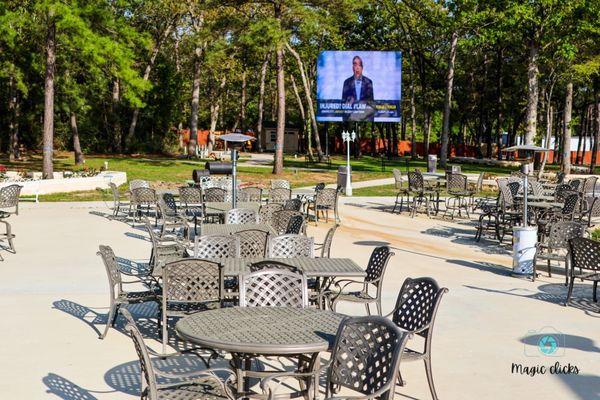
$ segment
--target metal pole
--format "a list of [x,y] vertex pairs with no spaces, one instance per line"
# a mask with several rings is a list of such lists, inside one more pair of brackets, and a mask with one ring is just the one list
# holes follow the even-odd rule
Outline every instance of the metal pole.
[[523,188],[523,208],[524,206],[523,215],[524,220],[523,222],[523,226],[526,227],[528,226],[528,176],[527,174],[528,170],[528,166],[529,165],[525,164],[522,169],[525,174],[524,173],[523,183],[524,187]]
[[237,203],[237,191],[236,187],[237,179],[237,151],[235,147],[236,146],[232,146],[231,154],[232,160],[232,208],[236,209]]
[[325,126],[325,137],[326,152],[326,156],[329,156],[329,147],[328,130],[328,122],[325,122],[324,126]]
[[352,190],[350,174],[350,139],[348,136],[347,145],[347,159],[346,180],[346,187],[345,192],[346,196],[352,196]]

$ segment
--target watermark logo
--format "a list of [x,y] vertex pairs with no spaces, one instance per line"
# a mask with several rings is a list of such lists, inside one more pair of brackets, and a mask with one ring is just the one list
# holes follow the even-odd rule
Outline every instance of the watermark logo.
[[529,357],[561,357],[565,355],[565,350],[566,346],[565,339],[565,335],[553,327],[548,326],[537,330],[532,330],[527,333],[524,338],[524,354]]

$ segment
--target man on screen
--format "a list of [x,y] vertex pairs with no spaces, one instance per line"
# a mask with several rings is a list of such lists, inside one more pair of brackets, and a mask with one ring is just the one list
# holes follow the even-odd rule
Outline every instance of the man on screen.
[[352,76],[345,80],[343,86],[342,101],[346,103],[366,102],[370,102],[374,100],[373,95],[373,85],[371,80],[362,74],[363,70],[363,63],[361,57],[357,56],[354,56],[352,62],[353,77]]

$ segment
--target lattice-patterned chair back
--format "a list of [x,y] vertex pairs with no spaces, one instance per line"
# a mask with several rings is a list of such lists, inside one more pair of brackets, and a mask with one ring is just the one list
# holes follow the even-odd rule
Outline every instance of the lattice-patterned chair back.
[[158,203],[161,215],[168,217],[174,217],[179,216],[177,204],[174,197],[171,193],[162,193],[161,199]]
[[379,246],[374,249],[371,255],[367,266],[366,271],[365,283],[371,283],[379,288],[381,287],[381,282],[390,259],[394,254],[390,249],[389,246]]
[[155,205],[157,201],[156,191],[154,189],[146,187],[139,187],[132,190],[132,200],[135,204],[140,205]]
[[286,200],[283,206],[283,210],[300,211],[302,207],[302,200],[297,198],[292,199]]
[[573,192],[572,188],[570,185],[566,184],[560,184],[556,187],[554,197],[555,195],[555,201],[558,202],[564,202],[565,199],[567,195]]
[[112,299],[116,299],[121,291],[122,289],[122,278],[118,266],[115,255],[111,247],[103,245],[100,245],[97,254],[101,257],[106,269],[108,279],[109,283],[110,293]]
[[257,215],[256,211],[251,209],[235,208],[236,209],[231,209],[227,211],[225,222],[227,224],[255,224],[257,221]]
[[204,193],[205,201],[208,202],[225,202],[227,197],[227,190],[217,187],[210,187],[205,189],[204,188]]
[[284,203],[291,198],[291,189],[283,188],[274,188],[269,191],[269,203]]
[[409,190],[414,191],[419,191],[423,190],[424,186],[424,181],[423,176],[421,172],[414,170],[416,171],[410,171],[408,172],[408,176]]
[[315,197],[315,203],[317,208],[326,207],[330,208],[335,206],[337,201],[339,192],[333,188],[325,188],[319,191],[318,191]]
[[203,204],[203,198],[202,189],[198,187],[181,187],[177,189],[179,192],[179,197],[180,203],[186,205],[184,206],[189,206],[193,205],[197,206]]
[[576,210],[578,205],[579,205],[580,197],[579,193],[571,193],[566,196],[563,207],[562,211],[561,211],[563,215],[570,215]]
[[[371,316],[345,319],[339,326],[331,355],[331,361],[328,371],[326,382],[326,398],[330,398],[336,395],[343,387],[360,393],[364,396],[369,396],[379,391],[383,392],[377,397],[385,400],[393,398],[397,376],[400,366],[401,355],[404,350],[409,334],[399,330],[391,320],[379,316]],[[360,399],[368,397],[358,396],[356,398]]]
[[556,183],[558,184],[562,184],[564,182],[565,176],[566,176],[564,172],[560,171],[556,174]]
[[134,189],[143,188],[148,188],[150,187],[149,182],[145,180],[135,179],[129,182],[129,189],[132,193]]
[[467,176],[461,174],[449,173],[446,178],[447,180],[447,190],[450,194],[457,193],[465,192],[467,189]]
[[232,258],[239,257],[239,237],[234,235],[207,235],[203,236],[195,236],[194,257],[197,258],[209,259]]
[[431,335],[437,311],[443,295],[448,291],[446,288],[440,288],[436,281],[431,278],[407,278],[404,282],[398,296],[394,310],[392,313],[392,320],[400,329],[426,337]]
[[547,247],[552,250],[566,250],[568,247],[568,240],[578,237],[583,237],[585,232],[585,227],[581,223],[572,221],[560,221],[558,222],[554,222],[549,224],[546,242]]
[[297,211],[286,210],[282,210],[273,213],[272,221],[271,225],[275,231],[279,234],[285,234],[289,224],[291,218],[295,216],[299,216],[304,217],[304,213]]
[[242,202],[262,202],[262,189],[257,187],[246,187],[244,188],[240,188],[238,192],[238,200]]
[[522,181],[514,180],[515,181],[510,181],[510,177],[507,186],[510,191],[512,197],[514,200],[514,197],[518,195],[522,188]]
[[589,176],[591,177],[586,178],[584,182],[583,191],[584,195],[586,195],[590,193],[593,195],[595,193],[595,189],[598,178],[599,177],[593,176]]
[[600,198],[598,197],[593,197],[595,198],[591,198],[591,203],[589,206],[589,215],[590,219],[600,217]]
[[275,225],[274,216],[276,212],[283,210],[283,205],[276,203],[268,203],[270,204],[261,205],[258,215],[259,223],[266,224],[270,225],[274,227]]
[[331,248],[334,235],[339,226],[339,224],[335,224],[332,228],[329,229],[324,239],[321,250],[321,257],[324,257],[329,258],[331,253]]
[[240,231],[233,234],[239,238],[239,258],[264,258],[266,255],[269,233],[267,231],[252,229]]
[[528,184],[531,190],[531,192],[533,196],[542,196],[543,194],[543,187],[542,185],[538,180],[529,178],[531,179],[528,179]]
[[12,184],[7,186],[0,188],[0,208],[18,207],[20,193],[22,186],[16,184]]
[[269,239],[268,248],[268,257],[275,258],[314,257],[314,238],[301,235],[281,235]]
[[141,398],[143,399],[154,400],[159,398],[155,373],[149,352],[144,342],[142,335],[128,310],[121,308],[120,311],[122,315],[126,318],[127,322],[125,329],[129,334],[133,341],[135,349],[139,359],[141,372]]
[[148,233],[153,246],[157,246],[159,243],[159,238],[156,233],[152,224],[149,219],[145,216],[141,216]]
[[500,202],[503,208],[509,208],[513,206],[514,206],[514,197],[508,183],[506,184],[499,184],[500,194],[499,193],[500,198]]
[[303,308],[308,306],[308,301],[307,284],[305,276],[302,274],[283,269],[264,269],[244,275],[241,275],[239,279],[240,285],[240,294],[239,301],[241,307],[255,307],[259,306],[276,307],[294,307]]
[[112,182],[109,182],[109,186],[111,190],[113,197],[114,205],[116,208],[120,201],[120,193],[118,188],[117,185]]
[[571,263],[571,269],[573,270],[578,269],[592,271],[600,271],[600,242],[590,239],[580,237],[569,240],[569,251]]
[[571,179],[568,183],[568,184],[574,192],[575,191],[580,191],[580,188],[583,183],[584,182],[580,179]]
[[288,180],[281,179],[277,179],[275,180],[271,180],[270,184],[271,189],[276,189],[280,188],[289,189],[291,188],[290,183]]
[[162,284],[163,292],[162,296],[164,302],[196,303],[221,300],[223,291],[223,268],[221,264],[212,261],[199,259],[186,259],[175,261],[164,265],[162,271]]
[[303,230],[305,223],[305,221],[304,216],[300,215],[294,215],[289,219],[285,234],[301,234]]

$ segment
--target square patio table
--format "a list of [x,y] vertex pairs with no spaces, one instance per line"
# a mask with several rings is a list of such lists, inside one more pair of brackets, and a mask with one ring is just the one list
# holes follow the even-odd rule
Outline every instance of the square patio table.
[[270,225],[266,224],[261,224],[255,223],[257,224],[202,224],[200,228],[200,235],[225,235],[234,234],[241,231],[250,230],[258,230],[263,231],[275,236],[277,233]]
[[[232,208],[231,202],[206,202],[204,203],[206,214],[224,214]],[[260,202],[237,202],[237,208],[250,209],[257,211],[260,209]]]

